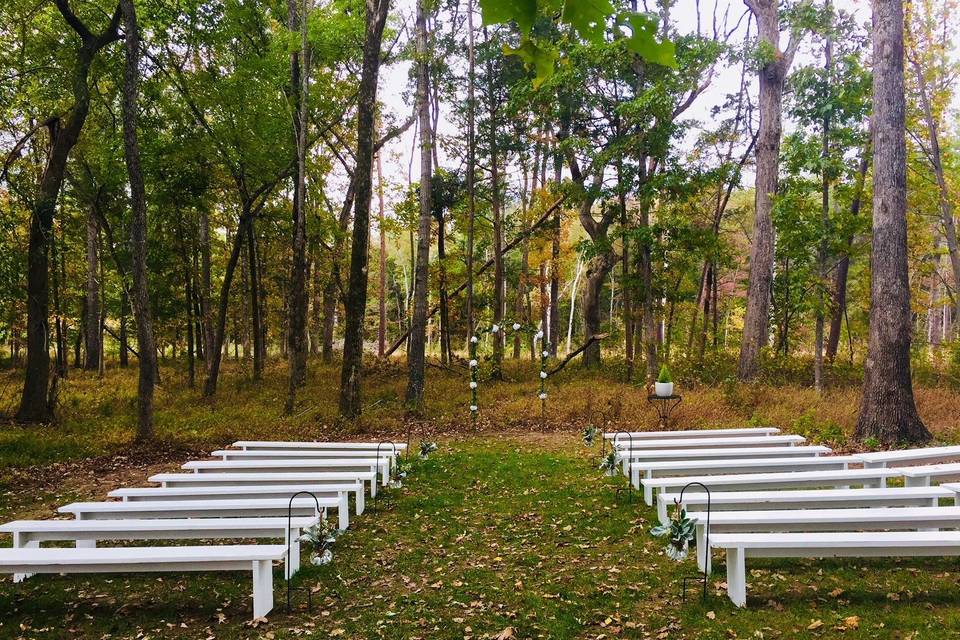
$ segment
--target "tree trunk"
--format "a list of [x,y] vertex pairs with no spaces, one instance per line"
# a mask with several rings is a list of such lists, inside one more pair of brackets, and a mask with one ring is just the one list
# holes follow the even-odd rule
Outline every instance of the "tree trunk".
[[[584,330],[585,342],[589,341],[592,336],[599,335],[602,331],[600,312],[602,291],[604,283],[613,266],[613,259],[608,253],[590,259],[586,266],[586,282],[583,296],[584,316]],[[600,340],[589,342],[583,353],[583,363],[585,367],[592,368],[600,367],[601,357]]]
[[759,40],[776,54],[766,61],[759,73],[759,103],[760,121],[756,147],[755,212],[750,259],[750,270],[747,303],[737,376],[742,380],[754,378],[757,372],[760,351],[768,342],[768,318],[772,291],[774,256],[774,230],[771,216],[773,201],[778,189],[779,155],[781,136],[781,109],[783,85],[793,57],[794,36],[787,52],[781,53],[779,46],[780,32],[778,0],[749,0],[747,3],[757,19]]
[[129,350],[127,326],[127,311],[129,306],[129,302],[126,292],[121,294],[119,326],[119,366],[124,369],[129,366]]
[[383,31],[389,9],[389,0],[366,0],[364,48],[358,100],[356,165],[354,170],[355,200],[350,269],[350,280],[346,303],[346,320],[339,406],[341,415],[347,418],[357,418],[361,412],[361,370],[363,350],[364,326],[368,279],[367,272],[369,233],[369,215],[372,193],[372,171],[373,165],[376,99]]
[[98,246],[99,234],[98,216],[92,210],[87,214],[86,231],[86,280],[84,317],[86,356],[84,362],[84,369],[90,371],[99,370],[102,346],[100,339],[100,313],[99,250]]
[[467,121],[467,174],[466,178],[467,198],[467,211],[466,268],[467,272],[466,295],[467,338],[468,340],[475,334],[474,301],[474,281],[473,276],[476,197],[476,143],[475,122],[476,110],[475,87],[475,51],[473,14],[474,10],[473,0],[467,1],[468,56]]
[[292,258],[288,302],[288,320],[287,335],[289,372],[288,393],[284,413],[291,415],[295,406],[297,389],[306,383],[307,340],[307,315],[308,311],[305,195],[306,187],[307,119],[306,115],[309,78],[309,53],[307,41],[308,5],[303,1],[303,16],[298,15],[297,0],[288,0],[288,27],[292,33],[300,31],[300,48],[290,53],[290,95],[293,100],[293,128],[295,136],[296,163],[296,176],[294,182],[292,221]]
[[855,436],[859,440],[875,438],[885,445],[924,442],[932,438],[918,415],[912,389],[910,351],[912,328],[907,254],[904,59],[904,25],[903,6],[901,0],[873,0],[873,90],[874,172],[870,328],[862,401]]
[[[823,378],[825,303],[824,291],[828,274],[828,234],[830,226],[830,195],[831,181],[829,170],[831,108],[827,106],[824,110],[822,129],[822,159],[823,157],[821,200],[821,238],[818,248],[818,275],[820,279],[815,324],[814,386],[819,393],[823,390]],[[830,22],[828,23],[824,49],[824,68],[828,93],[832,88],[832,15],[833,9],[832,0],[825,0],[825,12]]]
[[139,360],[138,407],[137,439],[143,441],[154,437],[153,417],[153,399],[157,365],[152,323],[152,315],[147,272],[147,214],[144,183],[140,165],[140,155],[137,132],[140,43],[139,29],[133,0],[120,0],[124,18],[125,46],[125,58],[122,113],[125,157],[130,188],[132,215],[130,230],[133,309],[137,326]]
[[379,263],[379,279],[378,302],[379,319],[378,330],[378,357],[383,357],[386,349],[386,333],[387,325],[386,298],[387,294],[386,283],[387,259],[386,255],[387,249],[385,225],[385,207],[383,178],[381,154],[377,152],[376,159],[376,166],[378,181],[378,231],[380,248]]
[[[505,275],[503,256],[503,219],[500,187],[501,185],[498,144],[498,108],[494,84],[492,62],[488,59],[486,65],[487,84],[490,124],[489,152],[491,191],[491,204],[493,219],[494,292],[493,299],[493,324],[500,328],[493,336],[493,352],[491,378],[495,380],[502,380],[502,365],[504,353],[503,324],[505,305],[504,297]],[[489,43],[489,38],[484,27],[485,38]]]
[[253,358],[253,381],[261,380],[264,366],[263,321],[261,310],[261,297],[260,274],[254,219],[251,217],[244,229],[247,249],[247,261],[250,289],[249,294]]
[[209,376],[211,362],[213,358],[212,351],[216,349],[215,328],[211,305],[212,295],[210,230],[209,214],[204,206],[200,208],[199,236],[201,274],[200,291],[200,307],[203,331],[204,355],[205,365]]
[[108,26],[102,33],[95,35],[72,11],[67,0],[55,0],[57,9],[82,41],[76,53],[72,75],[73,106],[65,123],[55,116],[46,122],[50,137],[50,150],[31,213],[28,248],[27,293],[27,350],[25,375],[22,396],[16,417],[19,422],[36,423],[49,422],[53,417],[53,408],[49,404],[48,383],[50,371],[48,318],[49,319],[49,242],[53,229],[53,221],[69,155],[78,140],[90,107],[90,93],[87,81],[90,67],[97,53],[107,45],[119,39],[118,30],[121,10],[117,7]]
[[429,79],[428,42],[425,0],[419,0],[417,4],[416,31],[417,73],[417,108],[419,120],[420,155],[419,218],[416,261],[414,279],[414,306],[408,358],[408,384],[406,392],[406,401],[416,412],[422,408],[423,402],[427,316],[429,286],[429,252],[431,241],[432,203],[432,129],[429,105]]

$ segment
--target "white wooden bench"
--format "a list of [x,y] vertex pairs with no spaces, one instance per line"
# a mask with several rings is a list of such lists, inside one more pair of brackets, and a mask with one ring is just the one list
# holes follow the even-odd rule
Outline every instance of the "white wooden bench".
[[357,450],[367,451],[374,455],[379,450],[382,455],[393,455],[394,449],[398,454],[407,450],[407,443],[347,442],[284,441],[241,441],[234,442],[231,446],[244,450],[286,450],[290,449],[301,450],[317,449],[346,451]]
[[[353,483],[346,483],[322,485],[306,484],[219,486],[192,485],[177,487],[130,487],[117,489],[109,492],[108,496],[131,502],[145,500],[196,500],[258,498],[289,498],[301,492],[308,492],[318,497],[338,497],[343,494],[355,494],[355,512],[358,516],[363,513],[365,504],[364,495],[364,488],[360,480]],[[206,476],[210,474],[190,474]]]
[[851,456],[826,456],[822,457],[794,458],[790,457],[782,458],[715,459],[674,461],[648,461],[634,462],[629,465],[631,482],[635,488],[639,489],[641,485],[641,476],[646,501],[653,505],[653,489],[649,481],[661,477],[701,475],[720,475],[777,472],[825,470],[847,470],[850,464],[860,464],[859,460]]
[[780,429],[775,427],[748,427],[746,428],[730,428],[658,431],[605,432],[603,437],[609,440],[630,438],[635,439],[650,439],[695,438],[753,436],[774,435],[780,433]]
[[229,473],[162,473],[153,475],[148,478],[149,482],[158,483],[163,487],[214,486],[233,486],[240,487],[303,484],[320,485],[350,483],[354,481],[369,483],[371,497],[376,496],[378,483],[376,471],[368,471],[359,472],[326,472],[288,473]]
[[188,572],[209,571],[251,571],[253,580],[253,618],[265,617],[273,609],[273,584],[272,563],[284,559],[287,548],[283,545],[219,545],[215,546],[180,546],[101,548],[36,548],[0,549],[0,572],[16,574],[52,573],[57,574],[90,573]]
[[325,471],[356,472],[374,472],[379,471],[382,485],[386,486],[389,481],[389,458],[331,459],[293,459],[192,461],[183,464],[181,468],[198,473],[265,473],[305,473]]
[[944,480],[955,480],[960,479],[960,463],[952,463],[948,464],[940,464],[905,467],[897,467],[904,477],[905,486],[918,487],[930,486],[933,480],[941,481]]
[[719,534],[711,536],[711,548],[726,549],[727,587],[729,598],[738,607],[746,607],[746,558],[774,558],[887,557],[951,556],[960,555],[960,531],[918,532],[896,532],[776,533],[772,534],[752,533]]
[[[0,525],[0,532],[13,534],[13,548],[38,548],[42,542],[57,541],[92,542],[94,547],[101,540],[182,540],[283,538],[285,542],[289,539],[291,553],[286,562],[287,572],[292,576],[300,567],[300,544],[299,537],[304,529],[314,526],[319,521],[316,516],[292,518],[289,523],[286,517],[159,519],[88,520],[19,520]],[[13,581],[18,582],[28,576],[16,574]],[[80,548],[92,548],[81,544]]]
[[[242,460],[284,460],[295,459],[318,460],[345,460],[352,461],[356,459],[375,459],[375,454],[367,451],[345,451],[311,450],[304,451],[296,450],[236,450],[226,449],[211,452],[211,456],[225,461]],[[380,458],[384,460],[388,475],[394,459],[392,456],[381,453]]]
[[[904,488],[898,487],[882,488],[836,489],[796,489],[753,491],[713,491],[710,496],[712,512],[728,510],[743,511],[752,510],[880,507],[898,507],[937,506],[940,499],[948,499],[956,497],[953,492],[942,486],[926,488]],[[683,494],[684,507],[690,512],[706,510],[708,495],[695,485]],[[663,524],[669,524],[669,514],[679,497],[679,492],[661,492],[657,497],[658,520]]]
[[931,463],[960,461],[960,446],[943,446],[866,453],[857,455],[864,463],[864,467],[876,467],[903,466],[918,463]]
[[[112,519],[193,518],[261,517],[278,517],[287,515],[290,502],[287,498],[270,499],[217,500],[165,500],[126,502],[76,502],[58,508],[58,513],[71,514],[79,520]],[[349,511],[345,494],[337,498],[325,498],[297,497],[292,504],[292,514],[298,517],[317,515],[317,501],[321,510],[338,509],[338,527],[343,530],[349,526]]]
[[[887,479],[900,476],[900,470],[890,469],[849,469],[828,471],[812,471],[719,475],[682,476],[652,479],[644,484],[657,491],[670,492],[678,492],[690,482],[699,482],[705,485],[712,491],[735,491],[760,489],[815,487],[846,487],[854,485],[869,487],[885,487]],[[653,505],[652,500],[647,503]]]
[[758,447],[777,447],[801,445],[806,439],[798,435],[772,435],[759,437],[699,438],[691,438],[636,440],[619,440],[614,443],[618,451],[631,451],[665,449],[704,449]]
[[[929,507],[914,507],[829,509],[801,509],[758,511],[726,511],[710,514],[710,537],[716,534],[745,532],[756,533],[835,531],[928,530],[960,528],[960,507]],[[698,567],[703,571],[705,563],[709,572],[710,558],[705,545],[707,516],[705,511],[689,512],[689,517],[696,521],[696,537]]]
[[631,450],[626,446],[618,448],[618,455],[625,461],[654,461],[720,459],[774,457],[813,457],[829,454],[833,451],[828,447],[820,445],[809,445],[766,447],[743,447],[712,449],[701,449],[697,448],[683,449],[637,449]]

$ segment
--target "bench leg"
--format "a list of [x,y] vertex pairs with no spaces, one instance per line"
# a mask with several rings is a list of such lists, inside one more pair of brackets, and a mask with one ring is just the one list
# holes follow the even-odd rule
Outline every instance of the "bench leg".
[[[661,497],[663,496],[658,496],[657,503],[657,507],[658,519],[661,524],[665,526],[669,524],[669,518],[668,514],[666,501]],[[960,499],[960,494],[958,494],[958,499]]]
[[906,477],[904,482],[906,487],[929,487],[931,483],[931,480],[929,476],[925,476],[921,477]]
[[[39,540],[29,540],[28,536],[15,531],[13,534],[13,548],[39,548]],[[13,574],[13,582],[17,583],[21,582],[35,574],[29,573]]]
[[740,607],[746,607],[745,555],[743,548],[729,548],[727,551],[726,561],[727,569],[727,584],[728,596],[735,606]]
[[79,549],[84,548],[84,549],[93,548],[97,547],[97,540],[75,540],[75,547]]
[[639,469],[632,469],[630,476],[630,481],[633,485],[635,489],[639,490],[641,485],[640,484]]
[[[654,495],[653,488],[647,484],[643,485],[645,503],[649,506],[654,506]],[[646,479],[652,479],[652,473],[648,472]]]
[[377,484],[376,476],[370,481],[370,497],[375,498],[377,494]]
[[253,562],[253,619],[264,617],[269,614],[273,607],[272,563],[268,560],[258,560]]
[[346,530],[349,526],[349,505],[348,494],[345,492],[341,494],[338,510],[338,528],[341,530]]
[[301,553],[301,544],[299,538],[301,531],[295,528],[287,531],[290,552],[284,563],[285,569],[285,574],[288,579],[297,573],[300,567]]
[[365,506],[365,501],[364,490],[361,484],[360,489],[355,492],[355,514],[360,515],[364,512]]
[[696,527],[696,550],[697,566],[700,571],[704,570],[706,558],[709,555],[705,553],[705,531],[706,529],[705,524],[698,524]]
[[381,483],[384,487],[388,486],[389,482],[389,471],[386,465],[379,465],[379,469],[381,477]]

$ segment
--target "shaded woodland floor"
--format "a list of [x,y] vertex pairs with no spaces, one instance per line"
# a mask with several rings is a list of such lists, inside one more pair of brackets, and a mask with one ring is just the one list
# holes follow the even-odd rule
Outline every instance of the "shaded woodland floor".
[[[359,517],[336,545],[332,565],[305,568],[296,581],[313,592],[314,611],[306,612],[304,592],[295,592],[296,612],[284,613],[281,573],[275,571],[277,607],[265,625],[249,626],[249,577],[233,574],[36,577],[19,586],[0,578],[0,638],[293,638],[298,637],[389,638],[914,638],[960,637],[960,568],[956,559],[799,561],[769,560],[751,562],[748,610],[736,610],[721,591],[724,564],[718,556],[708,601],[701,603],[694,585],[685,604],[680,597],[681,579],[696,572],[692,558],[679,566],[662,554],[663,540],[650,537],[655,511],[617,491],[625,479],[605,479],[597,469],[599,447],[585,448],[578,433],[586,423],[638,428],[653,424],[642,389],[614,381],[610,375],[565,371],[552,380],[546,413],[541,417],[533,362],[511,363],[507,382],[481,384],[482,418],[474,428],[465,410],[469,399],[466,373],[430,369],[427,415],[417,423],[406,417],[401,401],[406,372],[400,365],[379,365],[370,372],[365,423],[346,429],[335,424],[336,370],[314,365],[297,416],[281,418],[286,369],[276,364],[258,386],[230,370],[214,404],[185,387],[175,371],[167,371],[158,404],[159,445],[132,451],[135,372],[110,371],[105,379],[73,375],[61,395],[63,425],[36,430],[7,424],[0,428],[0,519],[51,517],[56,506],[76,499],[101,499],[116,486],[142,484],[147,474],[169,469],[237,438],[405,437],[408,424],[439,439],[440,449],[372,511]],[[678,419],[682,425],[772,424],[845,449],[856,417],[857,387],[849,386],[819,397],[811,390],[794,386],[688,388]],[[941,441],[959,442],[960,395],[952,390],[917,389],[921,412]],[[3,412],[9,408],[11,383],[20,377],[4,376]]]

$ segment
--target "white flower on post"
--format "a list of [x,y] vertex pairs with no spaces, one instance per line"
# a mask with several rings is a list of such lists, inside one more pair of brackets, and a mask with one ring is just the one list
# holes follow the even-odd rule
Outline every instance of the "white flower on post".
[[471,381],[470,383],[470,387],[471,389],[475,389],[479,386],[478,385],[476,381]]
[[469,362],[469,366],[472,368],[477,367],[478,365],[478,361],[475,359],[471,359]]
[[499,332],[500,328],[499,325],[495,324],[491,327],[491,332],[495,334]]
[[540,393],[538,397],[539,397],[540,400],[546,400],[547,398],[547,393]]
[[478,343],[478,337],[475,335],[471,337],[470,342],[474,344]]
[[549,357],[549,352],[546,350],[545,349],[542,353],[542,355],[544,358]]
[[535,335],[535,340],[542,340],[544,336],[544,334],[542,330],[540,331],[538,331]]
[[540,373],[540,377],[541,379],[545,379],[549,376],[548,375],[546,371],[541,371]]
[[470,411],[475,412],[478,410],[478,406],[476,405],[471,405],[470,407]]
[[518,323],[514,323],[512,327],[514,331],[518,331],[521,327],[522,326]]

